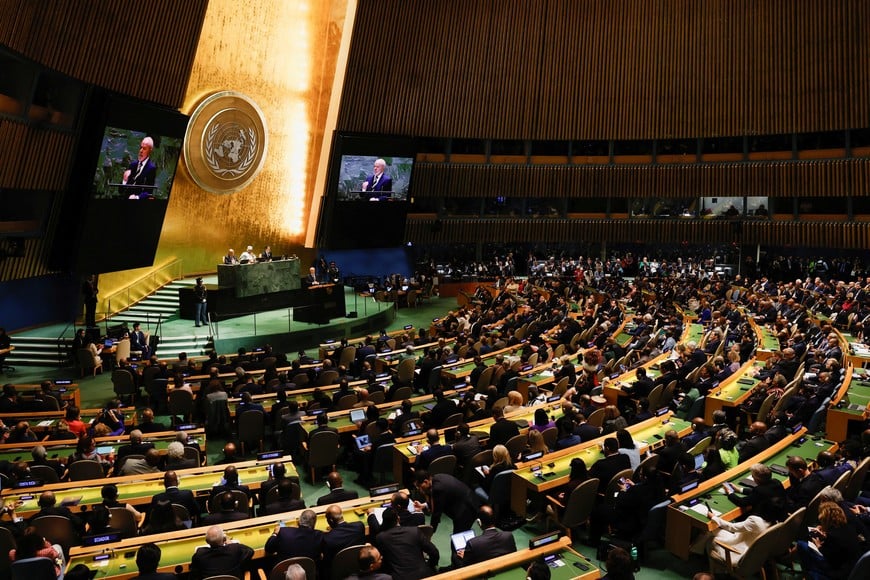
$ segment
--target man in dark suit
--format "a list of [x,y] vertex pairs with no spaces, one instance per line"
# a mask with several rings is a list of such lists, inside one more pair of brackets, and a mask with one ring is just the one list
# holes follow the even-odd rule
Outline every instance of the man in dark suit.
[[137,160],[132,162],[125,171],[123,175],[122,183],[128,187],[123,189],[125,193],[131,199],[149,199],[154,197],[154,189],[151,187],[134,187],[137,186],[154,186],[157,172],[157,167],[150,158],[151,153],[154,147],[153,139],[147,135],[141,142]]
[[470,462],[472,457],[483,450],[477,435],[471,435],[469,427],[467,423],[461,423],[457,429],[457,437],[453,444],[453,452],[457,459],[457,463],[462,466],[466,465]]
[[665,446],[656,451],[659,456],[657,467],[660,472],[664,472],[669,474],[674,472],[678,465],[688,469],[694,468],[694,461],[681,444],[678,433],[674,430],[668,430],[665,434]]
[[201,547],[192,555],[190,567],[190,579],[197,580],[218,575],[228,575],[242,578],[244,569],[253,556],[253,550],[249,547],[240,543],[230,542],[220,526],[211,526],[206,533],[206,542],[209,547]]
[[265,546],[265,554],[277,554],[276,559],[278,561],[294,557],[309,557],[316,563],[320,561],[323,532],[316,530],[317,513],[310,509],[302,512],[299,518],[299,527],[285,527],[278,524],[272,534],[267,540]]
[[801,507],[806,507],[815,496],[827,485],[823,478],[819,476],[817,472],[810,472],[805,459],[796,455],[790,457],[785,464],[789,471],[789,477],[790,485],[786,493],[791,509],[798,509]]
[[225,491],[218,496],[216,501],[220,510],[202,517],[202,525],[215,525],[247,519],[249,514],[241,512],[236,509],[238,503],[236,498],[230,491]]
[[331,564],[338,552],[347,547],[365,543],[365,525],[361,522],[345,522],[341,508],[337,505],[330,505],[325,512],[330,531],[323,536],[322,548],[323,556],[323,577],[328,578]]
[[391,197],[392,187],[392,178],[385,172],[386,166],[386,162],[382,159],[378,159],[374,162],[373,169],[373,173],[368,175],[365,182],[361,185],[361,190],[365,192],[373,192],[371,199],[385,200]]
[[152,509],[159,501],[163,500],[168,501],[173,504],[178,504],[184,506],[193,520],[199,519],[200,509],[191,491],[179,489],[179,481],[175,471],[167,471],[164,475],[164,485],[165,491],[157,494],[152,498],[151,507]]
[[765,436],[767,430],[767,426],[764,422],[756,421],[750,425],[749,439],[740,443],[737,447],[739,455],[737,460],[741,463],[763,451],[769,447],[770,443]]
[[708,427],[706,426],[702,417],[696,417],[692,419],[692,432],[682,439],[682,444],[685,449],[690,449],[704,439],[709,436]]
[[359,498],[357,491],[345,490],[343,487],[343,480],[341,476],[338,472],[334,471],[327,474],[327,486],[330,490],[329,493],[318,498],[317,505],[320,506],[333,504],[353,499]]
[[[418,580],[432,575],[439,559],[439,551],[428,538],[423,535],[417,527],[406,527],[399,524],[397,512],[390,507],[383,511],[383,521],[381,530],[375,538],[374,543],[383,555],[384,561],[384,570],[395,578],[400,578],[410,580]],[[420,558],[424,554],[429,557]]]
[[618,441],[615,437],[607,437],[604,442],[604,457],[595,462],[589,470],[589,478],[599,478],[599,493],[603,493],[612,478],[619,472],[625,469],[629,469],[631,466],[628,456],[618,453],[619,446]]
[[415,469],[428,469],[431,462],[438,458],[452,454],[452,449],[450,445],[442,445],[440,442],[440,436],[437,430],[433,428],[427,431],[427,439],[428,449],[420,453],[417,458],[415,464]]
[[[412,527],[425,524],[425,516],[420,512],[412,512],[409,510],[410,502],[410,498],[407,492],[401,491],[393,494],[390,503],[390,507],[396,512],[400,525],[406,527]],[[369,512],[368,521],[370,536],[375,537],[379,532],[381,528],[381,524],[374,514],[374,508]]]
[[150,348],[145,334],[141,331],[139,322],[135,322],[133,325],[133,330],[130,334],[130,348],[132,352],[141,351],[141,357],[143,360],[150,357]]
[[631,540],[646,526],[649,511],[653,506],[663,500],[666,496],[656,468],[645,464],[636,483],[628,479],[619,485],[619,489],[613,501],[601,502],[595,507],[591,516],[589,531],[589,538],[590,544],[598,545],[601,536],[610,526],[620,538]]
[[415,486],[427,499],[426,503],[415,502],[415,510],[431,512],[430,523],[436,530],[444,513],[453,520],[453,534],[470,529],[473,525],[477,508],[477,502],[474,495],[469,487],[453,476],[448,474],[438,474],[430,475],[426,472],[421,470],[415,474]]
[[379,551],[376,547],[369,545],[365,545],[360,550],[358,558],[358,565],[360,570],[357,574],[349,576],[349,580],[392,580],[392,576],[379,572],[383,562],[383,559]]
[[293,499],[293,483],[287,478],[282,478],[275,487],[277,490],[277,499],[273,499],[269,502],[261,504],[259,508],[259,515],[276,514],[290,511],[294,511],[305,508],[305,502],[301,499]]
[[750,469],[751,477],[757,485],[753,488],[742,489],[743,497],[734,492],[728,493],[728,498],[743,510],[744,514],[749,513],[759,515],[769,522],[780,521],[786,516],[786,509],[787,501],[785,489],[779,480],[773,478],[771,470],[765,464],[754,464]]
[[519,429],[515,422],[504,419],[504,412],[502,407],[494,407],[493,412],[494,422],[490,429],[489,447],[492,448],[499,444],[503,445],[514,436],[519,435]]
[[30,518],[29,525],[32,525],[33,520],[41,516],[52,515],[60,516],[70,520],[74,529],[80,534],[84,534],[85,528],[82,519],[75,515],[65,506],[57,506],[55,494],[51,491],[45,491],[39,496],[38,503],[40,510]]
[[446,398],[442,389],[437,389],[434,393],[436,403],[428,415],[424,419],[430,427],[440,428],[448,417],[459,412],[459,408],[453,400]]
[[596,438],[600,437],[602,429],[599,427],[589,424],[586,420],[586,416],[581,413],[576,415],[577,424],[574,426],[573,433],[580,437],[581,442],[586,442]]
[[169,573],[157,572],[162,554],[161,550],[155,543],[147,542],[140,546],[136,554],[136,563],[139,573],[136,580],[176,580],[175,574]]
[[115,465],[119,470],[127,456],[132,455],[145,455],[147,451],[154,448],[154,444],[150,442],[142,442],[143,433],[140,429],[135,429],[129,434],[130,443],[126,445],[122,445],[118,450]]
[[465,566],[481,562],[517,551],[517,547],[512,533],[500,530],[496,527],[494,514],[491,506],[483,505],[478,512],[478,522],[483,531],[481,535],[467,541],[465,549],[457,552],[457,556],[461,559],[461,565]]
[[246,494],[249,499],[252,497],[250,490],[247,486],[239,483],[238,472],[234,465],[228,465],[224,470],[221,484],[213,487],[210,496],[210,501],[217,496],[226,491],[240,491]]

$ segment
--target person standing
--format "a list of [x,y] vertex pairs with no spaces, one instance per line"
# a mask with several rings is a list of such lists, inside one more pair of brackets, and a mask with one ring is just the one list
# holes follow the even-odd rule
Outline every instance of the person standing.
[[196,301],[195,320],[195,326],[199,327],[202,325],[208,326],[207,307],[207,288],[204,286],[202,277],[197,277],[194,289],[194,293]]
[[82,292],[85,308],[85,327],[96,327],[95,319],[97,302],[98,288],[96,276],[92,274],[88,276],[82,285]]

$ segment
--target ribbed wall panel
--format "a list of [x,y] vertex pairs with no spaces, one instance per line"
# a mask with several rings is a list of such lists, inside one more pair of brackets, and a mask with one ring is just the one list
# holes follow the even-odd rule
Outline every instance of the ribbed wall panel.
[[77,79],[145,100],[173,107],[181,107],[208,0],[153,0],[147,3],[132,3],[125,0],[64,0],[60,2],[50,2],[27,0],[4,0],[0,8],[4,16],[0,20],[0,43],[41,64]]
[[[790,133],[869,126],[870,46],[865,37],[870,27],[870,4],[864,0],[615,0],[444,0],[438,1],[372,0],[360,3],[338,123],[339,130],[373,133],[497,139],[640,139]],[[375,34],[373,30],[402,30],[402,34]]]
[[531,243],[596,242],[604,240],[610,243],[731,243],[736,241],[767,246],[798,246],[820,248],[866,249],[870,240],[870,223],[814,222],[742,222],[740,235],[735,232],[734,223],[726,221],[682,220],[669,221],[659,220],[529,220],[437,219],[433,217],[410,217],[406,223],[405,239],[417,244]]
[[580,197],[662,197],[679,198],[749,196],[788,197],[834,197],[870,195],[870,158],[842,160],[774,161],[773,162],[623,165],[595,166],[472,164],[418,162],[415,166],[414,191],[415,197],[494,197],[498,196],[571,198]]

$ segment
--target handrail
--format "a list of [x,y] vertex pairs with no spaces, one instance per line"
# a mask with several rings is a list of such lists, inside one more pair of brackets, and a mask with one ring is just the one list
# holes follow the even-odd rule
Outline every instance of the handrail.
[[58,363],[63,365],[66,361],[66,352],[64,348],[62,342],[67,331],[71,324],[75,327],[75,318],[70,322],[68,322],[56,339],[56,343],[58,356]]
[[[176,258],[169,262],[141,276],[126,286],[112,293],[105,298],[107,318],[117,314],[129,308],[166,284],[183,277],[182,259]],[[170,272],[171,268],[176,268],[176,272]]]

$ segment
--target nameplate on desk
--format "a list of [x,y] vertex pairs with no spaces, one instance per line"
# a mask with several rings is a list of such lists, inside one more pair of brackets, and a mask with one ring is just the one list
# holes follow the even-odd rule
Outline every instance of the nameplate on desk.
[[272,451],[260,453],[257,456],[257,460],[260,461],[281,458],[283,455],[283,450],[278,450],[276,451]]
[[382,372],[375,375],[376,380],[380,379],[389,378],[390,376],[391,375],[387,372]]
[[668,407],[662,407],[656,411],[655,416],[659,417],[664,415],[668,413]]
[[562,398],[561,397],[560,395],[552,395],[545,400],[549,403],[550,403],[558,401]]
[[533,549],[552,544],[557,542],[562,534],[558,531],[554,532],[532,538],[529,541],[529,549]]
[[524,462],[538,459],[542,457],[544,453],[542,452],[544,451],[537,451],[539,452],[530,453],[522,456],[522,459]]
[[739,378],[736,382],[740,384],[747,385],[753,385],[756,381],[752,379],[744,378],[740,379]]
[[413,325],[409,324],[403,327],[404,330],[411,330],[413,327]]
[[15,489],[35,487],[40,487],[44,484],[43,480],[39,479],[33,479],[27,480],[17,482],[13,487]]
[[199,427],[195,424],[180,424],[175,427],[176,432],[177,431],[185,431],[197,429]]
[[802,428],[802,424],[800,423],[799,423],[793,427],[792,430],[792,434],[795,434],[799,432]]
[[529,364],[525,364],[527,365],[524,365],[520,368],[520,372],[526,372],[532,369],[533,367],[533,365]]
[[70,385],[74,382],[70,379],[57,379],[53,381],[55,385]]
[[369,488],[369,495],[372,497],[391,494],[398,492],[401,486],[397,483],[393,484],[385,485]]

